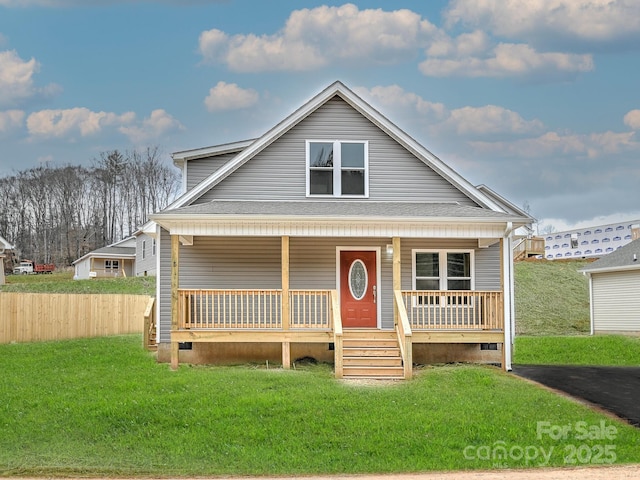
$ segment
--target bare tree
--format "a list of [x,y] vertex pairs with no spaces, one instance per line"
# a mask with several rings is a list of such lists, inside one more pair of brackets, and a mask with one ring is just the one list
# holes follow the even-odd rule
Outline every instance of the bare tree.
[[68,265],[74,260],[90,251],[130,235],[147,220],[149,214],[165,207],[178,193],[179,184],[177,171],[163,162],[158,147],[150,147],[145,150],[122,153],[116,150],[102,153],[92,167],[73,166],[55,167],[44,165],[0,178],[0,195],[4,200],[4,209],[0,211],[0,233],[20,249],[22,257],[32,259],[38,262],[51,262],[61,265]]

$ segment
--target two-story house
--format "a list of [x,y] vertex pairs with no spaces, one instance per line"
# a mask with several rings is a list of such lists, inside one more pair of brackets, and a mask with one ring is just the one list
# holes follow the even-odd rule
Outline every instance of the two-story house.
[[322,91],[258,139],[175,153],[172,159],[182,169],[185,193],[167,208],[151,217],[157,224],[158,270],[158,358],[177,367],[179,362],[281,361],[285,369],[300,356],[335,362],[336,377],[410,378],[413,363],[472,361],[498,363],[510,370],[514,310],[513,299],[512,240],[520,227],[530,224],[531,218],[486,187],[475,187],[341,83],[337,81]]

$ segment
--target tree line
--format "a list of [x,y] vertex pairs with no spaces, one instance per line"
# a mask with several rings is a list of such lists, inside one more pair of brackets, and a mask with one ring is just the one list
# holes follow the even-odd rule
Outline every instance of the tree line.
[[149,214],[166,207],[177,195],[180,183],[178,171],[162,161],[158,146],[130,152],[110,151],[101,153],[91,167],[73,165],[61,166],[43,165],[0,178],[0,234],[17,247],[19,258],[32,260],[39,263],[53,263],[59,266],[69,265],[78,258],[91,251],[130,236],[147,220]]

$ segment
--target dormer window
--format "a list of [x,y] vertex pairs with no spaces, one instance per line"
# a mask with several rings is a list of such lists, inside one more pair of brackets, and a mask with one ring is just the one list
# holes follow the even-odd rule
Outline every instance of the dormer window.
[[368,197],[368,142],[360,141],[306,141],[307,176],[307,196],[358,197]]

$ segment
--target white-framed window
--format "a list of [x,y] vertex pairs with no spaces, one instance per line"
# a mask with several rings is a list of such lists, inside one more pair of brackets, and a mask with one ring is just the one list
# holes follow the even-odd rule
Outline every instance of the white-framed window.
[[[414,290],[423,291],[462,291],[475,289],[474,268],[474,250],[426,250],[417,249],[412,251],[412,286]],[[418,299],[420,304],[440,304],[442,296],[436,295]],[[466,297],[447,296],[445,301],[449,304],[466,304]]]
[[322,140],[308,140],[306,144],[307,196],[342,197],[368,197],[369,192],[368,179],[369,175],[368,168],[368,141]]
[[115,271],[119,270],[119,260],[105,260],[105,270],[110,271]]
[[146,240],[143,240],[142,243],[142,259],[144,260],[146,257]]

